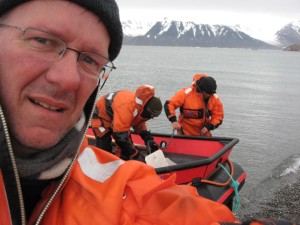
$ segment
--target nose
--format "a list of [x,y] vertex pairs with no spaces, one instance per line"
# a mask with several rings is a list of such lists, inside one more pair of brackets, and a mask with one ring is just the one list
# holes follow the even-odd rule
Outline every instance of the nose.
[[81,78],[77,63],[78,53],[73,51],[66,51],[62,58],[60,60],[53,62],[47,72],[46,77],[47,81],[49,82],[57,84],[61,89],[62,90],[76,90],[79,86]]

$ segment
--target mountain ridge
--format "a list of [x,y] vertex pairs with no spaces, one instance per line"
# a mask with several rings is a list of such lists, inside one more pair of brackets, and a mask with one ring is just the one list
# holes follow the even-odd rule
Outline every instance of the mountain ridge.
[[216,24],[217,25],[199,24],[192,22],[187,22],[172,20],[164,18],[164,20],[155,22],[147,22],[129,21],[129,20],[122,22],[124,33],[124,45],[142,45],[165,46],[180,46],[203,47],[218,47],[241,48],[270,49],[281,49],[291,45],[300,43],[300,20],[289,23],[275,33],[273,40],[269,41],[265,41],[254,37],[255,35],[249,34],[249,30],[244,29],[241,25],[232,26]]

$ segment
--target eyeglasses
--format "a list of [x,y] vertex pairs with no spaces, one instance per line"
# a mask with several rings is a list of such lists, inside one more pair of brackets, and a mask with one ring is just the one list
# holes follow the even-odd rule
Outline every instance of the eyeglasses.
[[[102,79],[107,79],[109,74],[112,70],[116,68],[110,60],[103,56],[99,54],[91,52],[81,52],[75,49],[67,47],[66,43],[54,35],[50,33],[36,29],[32,28],[28,28],[9,25],[0,23],[0,29],[2,25],[3,27],[14,28],[22,31],[22,40],[25,42],[28,49],[32,55],[37,56],[42,59],[49,61],[59,61],[64,55],[67,49],[78,53],[77,62],[82,73],[86,75],[99,80]],[[102,88],[104,84],[100,87]]]

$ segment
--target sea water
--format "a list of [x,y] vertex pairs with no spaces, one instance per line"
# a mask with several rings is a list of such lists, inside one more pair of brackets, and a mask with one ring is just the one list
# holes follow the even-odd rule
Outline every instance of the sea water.
[[[119,57],[115,62],[117,69],[112,73],[103,89],[103,93],[124,89],[134,90],[139,86],[145,84],[153,85],[156,89],[156,96],[160,97],[163,103],[170,98],[181,88],[191,85],[194,73],[205,73],[215,78],[218,86],[217,93],[223,102],[225,114],[223,123],[217,130],[213,131],[213,135],[238,138],[239,142],[234,148],[231,154],[230,159],[238,163],[247,173],[247,181],[239,195],[244,208],[252,201],[251,197],[260,194],[265,197],[273,186],[280,186],[287,182],[292,182],[299,178],[300,150],[300,53],[277,50],[238,49],[220,48],[165,47],[135,46],[123,46]],[[172,127],[164,112],[158,118],[148,121],[148,128],[154,132],[172,133]]]

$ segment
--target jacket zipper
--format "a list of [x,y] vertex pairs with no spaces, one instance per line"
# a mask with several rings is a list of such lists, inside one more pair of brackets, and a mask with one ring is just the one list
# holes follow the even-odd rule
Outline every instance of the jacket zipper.
[[[38,217],[36,222],[35,225],[39,225],[41,222],[47,210],[50,206],[55,197],[58,193],[68,177],[78,157],[80,149],[83,143],[85,136],[86,135],[84,135],[81,140],[80,145],[79,145],[75,156],[64,176],[55,190],[52,194]],[[100,91],[99,86],[97,91],[95,99],[93,103],[93,107],[92,108],[91,113],[88,120],[87,126],[86,126],[84,134],[86,134],[89,127],[89,124],[91,124],[92,117],[97,101],[97,97]]]
[[[39,225],[41,222],[47,210],[55,197],[60,190],[67,178],[75,162],[78,155],[79,150],[78,150],[75,157],[69,167],[67,171],[57,187],[50,197],[42,210],[39,215],[35,224],[35,225]],[[80,146],[82,145],[83,139],[82,140]]]
[[8,128],[6,122],[4,114],[1,105],[0,107],[0,115],[3,126],[5,138],[7,142],[7,146],[8,148],[9,154],[13,168],[13,170],[15,175],[19,200],[21,215],[21,224],[24,225],[26,224],[25,208],[23,198],[20,180],[14,155],[13,150],[9,136]]

